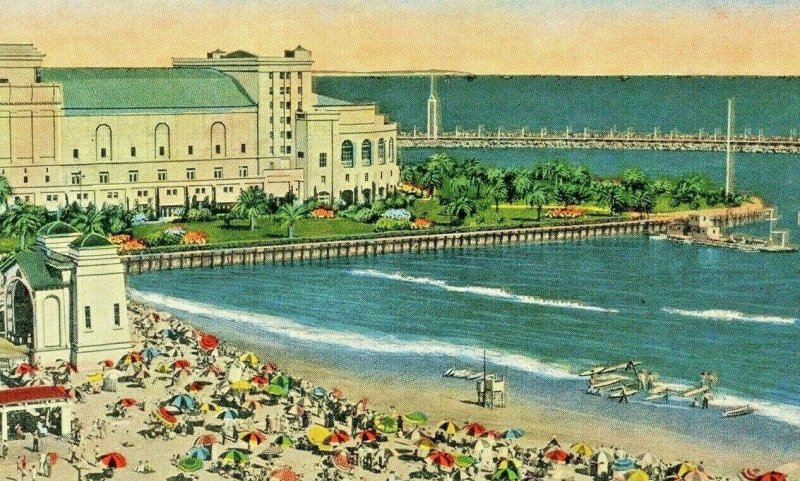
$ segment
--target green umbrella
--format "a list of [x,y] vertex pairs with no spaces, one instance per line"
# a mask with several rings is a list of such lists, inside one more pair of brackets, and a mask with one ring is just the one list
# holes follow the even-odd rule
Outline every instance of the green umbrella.
[[376,424],[376,428],[380,431],[387,434],[396,433],[398,429],[397,419],[395,417],[386,415],[380,418]]
[[404,420],[409,423],[419,425],[427,423],[428,419],[426,415],[420,412],[412,412],[404,415]]
[[181,471],[188,472],[194,472],[198,471],[202,469],[204,464],[202,460],[193,456],[189,456],[183,458],[179,461],[177,466]]
[[279,446],[283,448],[289,448],[294,446],[295,442],[292,438],[284,434],[281,434],[274,439],[273,444]]
[[290,381],[288,377],[284,376],[276,376],[271,382],[267,390],[268,393],[277,396],[283,396],[287,395],[290,388]]
[[234,449],[230,449],[221,455],[220,458],[224,463],[231,464],[244,464],[248,462],[249,458],[247,454],[241,451]]
[[471,466],[477,462],[476,459],[469,455],[463,454],[459,454],[455,456],[455,463],[458,467],[465,468]]
[[499,469],[495,471],[491,478],[494,481],[518,481],[520,478],[518,470],[510,465],[503,469]]

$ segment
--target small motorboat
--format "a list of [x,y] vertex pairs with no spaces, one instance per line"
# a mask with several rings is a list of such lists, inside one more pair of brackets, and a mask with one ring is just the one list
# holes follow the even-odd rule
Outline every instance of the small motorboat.
[[722,417],[734,417],[746,415],[755,412],[755,409],[749,405],[740,406],[735,408],[729,409],[723,412]]

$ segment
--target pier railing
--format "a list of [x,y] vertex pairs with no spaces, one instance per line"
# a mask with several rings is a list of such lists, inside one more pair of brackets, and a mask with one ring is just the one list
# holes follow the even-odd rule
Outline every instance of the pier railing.
[[[497,147],[584,148],[617,149],[724,151],[727,144],[727,137],[718,130],[708,132],[701,130],[691,133],[656,129],[646,132],[629,129],[622,130],[614,129],[604,131],[585,129],[581,131],[540,129],[534,130],[524,128],[487,130],[480,128],[476,130],[458,130],[440,133],[436,139],[429,138],[426,132],[416,131],[399,133],[398,139],[402,147]],[[745,152],[780,153],[800,153],[800,138],[793,133],[786,135],[766,135],[762,130],[755,134],[748,130],[731,137],[731,145],[734,150]]]

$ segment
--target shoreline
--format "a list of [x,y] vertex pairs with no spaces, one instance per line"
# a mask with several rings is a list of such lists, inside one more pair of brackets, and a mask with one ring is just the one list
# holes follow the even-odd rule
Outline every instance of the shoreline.
[[[421,409],[429,415],[432,423],[452,419],[457,422],[478,421],[497,429],[520,427],[528,431],[518,444],[525,447],[542,447],[555,436],[564,445],[568,446],[575,442],[585,442],[595,446],[620,447],[635,456],[649,451],[655,459],[699,461],[715,476],[733,477],[745,466],[757,465],[774,467],[793,460],[774,452],[755,452],[745,447],[727,446],[709,447],[701,436],[693,438],[658,425],[649,425],[642,421],[619,421],[605,419],[599,414],[541,405],[523,397],[513,397],[508,407],[490,410],[476,406],[473,402],[474,390],[472,383],[465,383],[457,387],[432,379],[399,379],[389,374],[384,376],[366,375],[355,367],[339,365],[324,365],[307,352],[284,349],[253,341],[244,334],[221,328],[213,333],[230,346],[241,351],[251,351],[277,362],[293,375],[330,389],[338,386],[349,399],[369,398],[370,409],[388,413],[393,405],[401,412]],[[210,330],[184,317],[175,317],[181,321],[203,330]],[[149,306],[135,299],[136,304]],[[380,391],[373,388],[377,385],[381,386]]]

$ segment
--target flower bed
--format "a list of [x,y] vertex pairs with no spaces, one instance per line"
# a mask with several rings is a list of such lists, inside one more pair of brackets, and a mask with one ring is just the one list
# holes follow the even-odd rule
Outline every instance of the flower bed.
[[411,229],[415,230],[432,228],[433,224],[433,221],[425,218],[416,218],[411,224]]
[[199,231],[188,231],[183,237],[183,244],[190,245],[206,245],[208,242],[208,236],[205,232]]
[[407,209],[401,208],[392,208],[394,209],[389,209],[383,212],[382,217],[397,220],[411,220],[411,213]]
[[550,218],[575,218],[584,216],[586,213],[586,209],[571,206],[564,208],[553,208],[548,210],[546,216]]
[[136,251],[144,250],[146,247],[142,240],[127,234],[118,234],[109,237],[110,241],[117,246],[118,251],[121,253],[130,253]]
[[335,213],[332,209],[323,207],[318,207],[310,212],[309,217],[317,219],[326,219],[335,217]]

